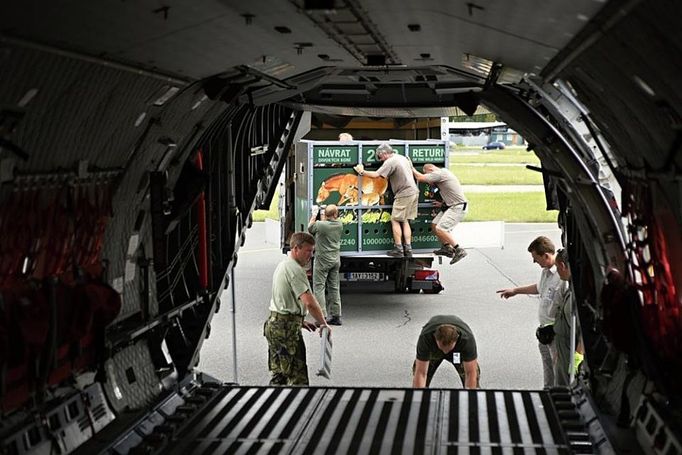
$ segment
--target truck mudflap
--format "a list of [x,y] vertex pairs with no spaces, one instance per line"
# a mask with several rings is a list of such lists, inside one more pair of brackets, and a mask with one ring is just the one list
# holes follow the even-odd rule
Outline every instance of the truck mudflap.
[[593,418],[588,427],[581,408],[576,406],[575,390],[563,389],[537,391],[527,390],[482,390],[389,388],[245,387],[216,384],[216,388],[189,414],[178,408],[179,417],[169,416],[150,433],[124,449],[138,453],[166,453],[170,454],[267,453],[297,454],[330,453],[480,453],[612,453],[611,445],[601,431],[593,431],[600,421]]

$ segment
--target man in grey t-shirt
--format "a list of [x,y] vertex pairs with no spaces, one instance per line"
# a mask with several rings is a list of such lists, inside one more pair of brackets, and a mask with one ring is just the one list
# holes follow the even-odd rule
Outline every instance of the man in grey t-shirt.
[[389,144],[385,143],[378,146],[376,150],[376,156],[383,163],[377,171],[365,171],[362,164],[353,167],[359,175],[375,178],[381,177],[389,180],[391,188],[395,196],[391,214],[391,224],[394,243],[394,248],[388,251],[387,255],[395,257],[412,257],[412,249],[411,244],[412,234],[409,221],[416,219],[419,192],[411,172],[412,167],[408,159],[402,155],[396,154]]
[[422,173],[413,168],[412,171],[417,181],[437,186],[443,202],[438,201],[433,203],[436,207],[440,207],[440,212],[432,221],[432,230],[442,244],[441,248],[434,251],[435,254],[447,256],[451,258],[450,264],[453,264],[465,257],[467,253],[459,244],[451,233],[455,226],[461,222],[467,213],[468,202],[463,193],[462,187],[457,177],[447,169],[438,167],[432,163],[424,164]]

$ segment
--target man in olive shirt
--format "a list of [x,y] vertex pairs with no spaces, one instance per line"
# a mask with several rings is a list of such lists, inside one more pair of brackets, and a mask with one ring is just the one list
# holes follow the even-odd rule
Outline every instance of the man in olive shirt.
[[575,354],[582,356],[584,350],[577,321],[575,315],[574,303],[570,286],[571,274],[568,258],[567,249],[559,249],[556,253],[555,262],[557,273],[562,281],[557,290],[557,303],[555,321],[553,328],[555,334],[554,343],[556,350],[556,359],[554,372],[555,386],[570,386],[575,373]]
[[338,219],[338,209],[336,205],[329,205],[324,209],[321,221],[317,221],[317,213],[314,213],[309,222],[308,231],[315,236],[316,244],[313,268],[313,286],[314,294],[329,325],[341,325],[341,305],[339,275],[340,261],[340,247],[343,224]]
[[453,364],[459,375],[463,386],[467,389],[474,389],[480,387],[479,381],[480,371],[477,360],[477,352],[476,343],[473,333],[467,324],[457,317],[452,315],[439,315],[431,318],[423,328],[418,339],[416,360],[413,365],[413,387],[421,388],[429,386],[434,374],[444,359]]
[[270,385],[309,385],[305,346],[301,332],[302,327],[310,331],[315,331],[316,325],[303,319],[309,311],[320,326],[320,336],[323,328],[328,327],[320,307],[311,291],[304,267],[310,262],[314,249],[315,241],[313,236],[304,232],[297,232],[292,235],[290,242],[290,256],[278,265],[273,275],[272,294],[270,305],[270,315],[264,326],[264,335],[268,341],[269,351],[268,360],[271,376]]
[[391,215],[391,224],[394,243],[394,248],[385,254],[394,257],[412,257],[411,243],[412,235],[410,221],[417,218],[417,212],[419,191],[412,175],[412,165],[406,157],[395,153],[389,144],[385,143],[378,146],[376,150],[376,157],[383,163],[377,171],[365,171],[362,163],[353,168],[360,175],[374,178],[381,177],[389,180],[394,199]]

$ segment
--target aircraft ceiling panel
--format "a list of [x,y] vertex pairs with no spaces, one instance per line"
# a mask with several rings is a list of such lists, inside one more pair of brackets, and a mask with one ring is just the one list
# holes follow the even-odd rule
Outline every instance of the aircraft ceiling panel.
[[[400,58],[403,64],[413,65],[421,52],[430,52],[437,63],[459,66],[462,54],[467,53],[503,63],[508,66],[536,73],[569,41],[604,4],[602,0],[582,0],[574,2],[538,2],[531,0],[522,0],[510,2],[450,2],[434,1],[406,3],[398,0],[386,2],[378,1],[362,2],[369,16]],[[407,24],[421,24],[421,30],[413,33],[408,30]]]
[[[682,98],[676,83],[682,63],[679,52],[673,51],[680,48],[680,35],[673,33],[659,33],[666,24],[654,19],[651,5],[640,4],[627,15],[611,23],[607,33],[563,69],[558,75],[569,82],[589,110],[610,145],[616,150],[620,165],[639,171],[646,170],[673,174],[675,162],[679,168],[682,161],[682,155],[679,151],[679,128],[682,123],[682,114],[679,108]],[[680,6],[676,9],[667,8],[664,13],[671,17],[679,16]]]
[[[193,2],[189,0],[169,1],[167,11],[157,1],[101,3],[78,1],[59,4],[35,0],[29,3],[13,4],[5,10],[0,18],[0,26],[5,34],[72,50],[80,50],[95,56],[118,59],[165,72],[192,78],[200,78],[223,72],[234,66],[262,62],[264,56],[286,63],[290,75],[307,70],[324,62],[316,55],[323,54],[352,63],[353,59],[309,20],[297,12],[294,5],[284,2],[262,2],[256,7],[235,1],[233,7],[224,2]],[[274,26],[287,26],[292,32],[284,34],[275,31]],[[313,43],[312,48],[304,47],[300,52],[296,43]],[[254,15],[249,24],[244,15]]]
[[[381,52],[382,40],[385,50],[396,55],[401,65],[440,64],[461,67],[462,56],[466,53],[502,63],[524,71],[537,72],[569,41],[602,6],[604,0],[581,0],[570,2],[537,2],[530,0],[494,3],[422,1],[358,1],[355,15],[348,13],[356,2],[336,1],[336,11],[306,11],[298,7],[304,2],[264,0],[246,3],[231,0],[195,2],[190,0],[118,2],[100,4],[79,0],[65,3],[31,0],[6,6],[0,21],[4,34],[107,58],[113,58],[163,72],[193,78],[200,78],[223,72],[237,65],[265,66],[266,73],[282,78],[331,62],[343,66],[363,66],[367,55]],[[348,48],[348,41],[354,41],[360,53],[354,56]],[[421,24],[421,30],[412,33],[408,30],[408,24]],[[322,29],[323,23],[333,22],[334,31]],[[274,30],[277,26],[289,28],[289,34]],[[377,33],[375,37],[368,35],[368,29]]]

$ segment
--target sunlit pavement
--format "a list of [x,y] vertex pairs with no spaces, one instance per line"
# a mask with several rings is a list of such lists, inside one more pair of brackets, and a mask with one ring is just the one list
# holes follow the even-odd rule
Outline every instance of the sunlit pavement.
[[[423,324],[432,316],[438,314],[455,314],[462,318],[472,327],[477,339],[482,386],[486,388],[521,389],[542,389],[542,369],[534,333],[537,325],[537,298],[519,295],[507,301],[501,300],[495,291],[502,288],[533,283],[539,278],[540,269],[531,259],[526,247],[538,235],[547,235],[558,244],[560,232],[555,224],[506,224],[504,248],[469,249],[467,257],[455,265],[434,261],[434,268],[439,269],[445,290],[437,295],[346,292],[342,294],[343,326],[333,328],[333,353],[332,376],[330,380],[314,375],[318,371],[320,338],[317,334],[305,333],[311,385],[401,387],[411,385],[411,366],[414,359],[417,336]],[[204,342],[199,369],[226,382],[238,382],[244,385],[266,385],[269,379],[267,367],[267,343],[262,334],[262,327],[268,313],[272,273],[283,256],[277,246],[264,241],[264,223],[254,223],[240,252],[235,275],[236,307],[232,313],[231,288],[224,291],[220,312],[213,317],[211,337]],[[434,380],[431,387],[461,387],[454,368],[443,363]],[[234,375],[232,315],[236,316],[237,379]]]

